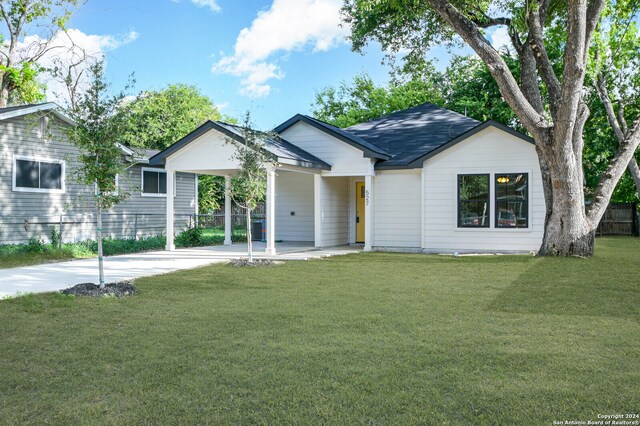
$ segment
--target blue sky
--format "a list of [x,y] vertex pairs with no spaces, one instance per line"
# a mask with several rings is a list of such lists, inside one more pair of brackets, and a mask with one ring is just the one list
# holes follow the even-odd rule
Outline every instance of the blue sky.
[[[343,39],[348,30],[339,27],[339,0],[90,0],[74,14],[69,26],[88,43],[107,55],[107,75],[115,88],[122,87],[130,73],[135,71],[136,81],[135,91],[161,88],[170,83],[183,83],[196,85],[219,106],[224,114],[239,116],[250,110],[258,128],[271,128],[297,113],[309,113],[316,92],[329,85],[336,85],[366,70],[378,83],[388,80],[388,69],[381,65],[382,51],[373,44],[364,55],[351,52],[349,44]],[[441,49],[434,53],[443,67],[448,57],[445,50]]]

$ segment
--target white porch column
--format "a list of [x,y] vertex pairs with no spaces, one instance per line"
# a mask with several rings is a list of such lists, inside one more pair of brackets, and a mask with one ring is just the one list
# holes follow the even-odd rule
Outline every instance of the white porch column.
[[171,251],[175,251],[174,238],[174,186],[175,172],[170,169],[166,169],[166,239],[166,250]]
[[373,229],[374,215],[373,211],[374,195],[374,185],[375,177],[371,175],[366,175],[365,178],[365,240],[364,251],[372,251],[373,235]]
[[421,248],[423,252],[425,248],[426,224],[426,191],[427,177],[426,168],[423,163],[421,174],[421,208],[420,206],[421,212]]
[[224,220],[225,232],[224,245],[232,245],[232,221],[231,214],[232,208],[231,204],[232,204],[230,193],[231,177],[229,176],[225,176],[225,222]]
[[267,168],[266,197],[266,245],[265,254],[270,255],[276,255],[275,242],[275,167],[270,164]]
[[323,177],[319,174],[315,174],[314,177],[314,238],[315,242],[314,243],[315,247],[323,247],[322,234],[322,195]]

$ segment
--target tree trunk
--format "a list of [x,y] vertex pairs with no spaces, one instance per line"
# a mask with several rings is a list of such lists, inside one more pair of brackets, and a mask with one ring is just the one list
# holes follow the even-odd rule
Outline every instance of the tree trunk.
[[105,282],[103,262],[103,247],[102,218],[102,210],[98,205],[97,212],[97,236],[98,252],[99,274],[99,286],[101,289],[105,287]]
[[246,216],[247,238],[247,242],[248,260],[250,263],[253,262],[252,243],[252,239],[251,218],[251,211],[248,207],[246,210]]
[[6,108],[8,104],[9,92],[7,84],[5,84],[6,76],[2,76],[4,77],[1,79],[0,88],[0,108]]
[[635,157],[629,162],[628,169],[634,182],[636,188],[637,196],[640,200],[640,168],[637,161],[636,161]]
[[[542,256],[592,256],[594,249],[595,225],[590,222],[586,215],[584,193],[581,183],[582,165],[579,160],[580,156],[576,156],[571,148],[574,144],[545,141],[535,141],[538,145],[539,162],[542,170],[546,170],[545,195],[547,213],[543,241],[538,254]],[[558,136],[552,134],[551,138]]]

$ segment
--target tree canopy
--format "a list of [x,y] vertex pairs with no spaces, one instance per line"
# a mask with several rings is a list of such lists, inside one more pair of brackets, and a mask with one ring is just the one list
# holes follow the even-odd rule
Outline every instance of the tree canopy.
[[122,143],[134,147],[140,147],[163,150],[180,139],[208,120],[219,120],[223,117],[211,99],[201,93],[197,87],[184,84],[172,84],[160,90],[143,91],[132,100],[123,102],[117,111],[116,118],[122,129],[121,139]]
[[[37,102],[44,99],[44,88],[38,81],[37,77],[44,69],[37,63],[45,54],[53,49],[60,48],[51,46],[51,42],[57,33],[64,30],[66,24],[80,0],[2,0],[0,4],[0,108],[5,106],[9,103],[16,104]],[[26,35],[32,36],[28,44],[24,43]]]

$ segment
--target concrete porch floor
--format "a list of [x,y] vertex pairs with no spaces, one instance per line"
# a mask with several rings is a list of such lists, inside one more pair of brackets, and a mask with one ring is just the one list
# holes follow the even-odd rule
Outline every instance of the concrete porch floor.
[[[106,257],[104,264],[106,282],[114,282],[167,273],[179,270],[190,269],[214,263],[220,263],[247,256],[246,243],[239,243],[229,246],[215,246],[181,249],[173,251],[158,251]],[[90,282],[97,283],[98,264],[96,258],[7,269],[0,269],[0,298],[13,297],[21,294],[51,292],[62,290],[76,284]],[[359,247],[342,246],[319,249],[315,248],[312,243],[296,243],[290,242],[276,243],[276,256],[265,256],[265,243],[254,242],[253,249],[254,257],[260,259],[287,260],[306,260],[353,253],[360,251]]]

